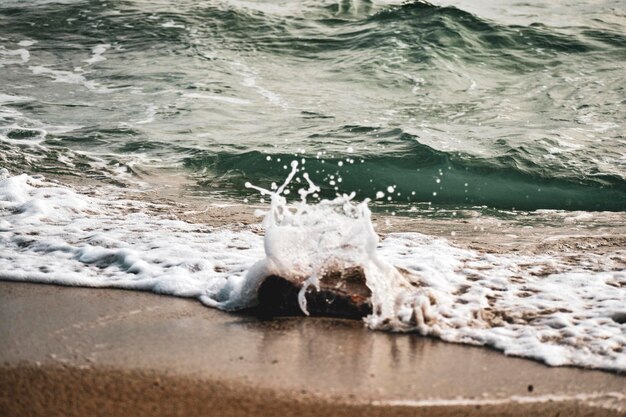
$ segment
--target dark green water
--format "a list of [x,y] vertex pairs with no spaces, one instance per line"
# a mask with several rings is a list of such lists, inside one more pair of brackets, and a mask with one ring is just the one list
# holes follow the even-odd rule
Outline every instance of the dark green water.
[[106,180],[134,187],[150,181],[150,173],[188,176],[192,181],[181,194],[215,195],[240,201],[251,193],[242,186],[247,180],[264,185],[283,179],[290,161],[297,158],[323,190],[323,195],[356,191],[358,198],[374,198],[382,190],[381,203],[402,207],[430,201],[434,207],[485,206],[504,209],[626,210],[626,9],[621,1],[517,3],[423,2],[314,1],[6,1],[0,1],[0,164],[13,172],[61,173]]

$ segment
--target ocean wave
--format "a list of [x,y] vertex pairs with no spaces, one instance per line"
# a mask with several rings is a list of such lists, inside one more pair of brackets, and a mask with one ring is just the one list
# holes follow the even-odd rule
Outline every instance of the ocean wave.
[[[254,178],[270,181],[279,181],[284,175],[290,160],[304,160],[307,172],[321,184],[323,196],[329,197],[337,193],[356,191],[358,198],[376,199],[377,194],[382,191],[385,195],[383,202],[406,204],[425,202],[463,206],[488,206],[497,208],[526,210],[551,209],[605,211],[622,211],[626,205],[626,181],[618,176],[555,177],[553,172],[546,172],[542,166],[535,166],[521,155],[510,152],[504,156],[492,159],[481,159],[457,153],[440,151],[414,141],[404,152],[386,152],[381,155],[368,155],[350,154],[339,156],[319,153],[311,155],[277,154],[268,154],[257,151],[238,153],[202,153],[185,159],[185,166],[194,172],[199,185],[207,187],[230,187],[239,194],[245,181]],[[390,187],[394,188],[392,193],[385,191]]]
[[[164,7],[126,7],[122,13],[110,13],[106,6],[91,4],[88,14],[82,5],[70,4],[46,4],[26,10],[22,8],[3,8],[2,15],[12,18],[12,32],[45,42],[79,40],[82,44],[89,42],[91,48],[100,45],[99,39],[123,38],[129,50],[144,47],[156,39],[163,45],[186,45],[193,50],[197,46],[194,41],[199,35],[214,42],[224,42],[231,50],[266,52],[294,55],[319,59],[342,59],[327,55],[331,53],[370,51],[367,55],[371,58],[382,50],[398,49],[398,42],[408,46],[407,56],[414,62],[429,62],[453,53],[463,60],[480,61],[489,56],[499,65],[524,64],[529,69],[546,64],[545,57],[596,51],[608,47],[624,50],[623,35],[607,29],[586,28],[578,34],[564,33],[539,23],[526,26],[506,25],[485,19],[457,8],[436,6],[422,1],[415,1],[396,6],[361,7],[359,12],[347,12],[335,3],[328,5],[309,4],[288,13],[274,13],[227,3],[204,4],[184,3],[176,11]],[[83,21],[91,27],[90,33],[73,33],[67,25],[68,18],[73,25]],[[42,37],[37,27],[46,24],[46,36]],[[193,28],[194,36],[188,32]]]

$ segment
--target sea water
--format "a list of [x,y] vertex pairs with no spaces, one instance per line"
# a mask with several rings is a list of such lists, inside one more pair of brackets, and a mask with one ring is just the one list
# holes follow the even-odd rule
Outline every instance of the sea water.
[[[363,266],[375,311],[364,322],[372,329],[413,332],[455,342],[492,346],[508,354],[534,358],[551,365],[570,365],[626,371],[626,168],[625,105],[626,18],[619,2],[494,4],[355,1],[277,2],[234,1],[178,2],[37,1],[0,4],[0,279],[143,290],[195,298],[212,307],[235,311],[255,304],[257,287],[267,274],[304,277],[307,285],[316,286],[327,268]],[[216,208],[241,204],[259,207],[263,225],[206,225],[188,218],[178,202],[189,200]],[[397,226],[377,235],[394,216],[417,222],[416,232]],[[420,228],[448,227],[445,233],[419,234]],[[462,241],[460,234],[465,224],[475,225]],[[383,219],[374,226],[371,210]]]

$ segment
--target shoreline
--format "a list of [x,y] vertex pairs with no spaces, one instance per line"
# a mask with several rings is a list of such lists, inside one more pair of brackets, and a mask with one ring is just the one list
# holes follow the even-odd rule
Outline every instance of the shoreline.
[[610,416],[626,413],[625,375],[567,367],[551,368],[531,360],[508,357],[492,349],[447,343],[413,334],[392,334],[367,330],[359,321],[317,318],[278,318],[266,321],[253,316],[226,313],[205,307],[195,301],[140,292],[0,282],[0,312],[2,317],[0,351],[0,415],[119,415],[186,416],[205,415],[398,416],[411,415],[526,416],[561,415]]
[[[378,235],[383,238],[392,233],[414,232],[445,240],[457,247],[488,254],[540,255],[544,254],[572,256],[572,262],[580,262],[582,258],[594,255],[609,257],[617,263],[615,268],[626,269],[626,216],[623,212],[544,210],[523,212],[513,220],[486,213],[480,213],[480,207],[455,210],[456,216],[447,215],[441,218],[421,216],[417,210],[415,216],[395,215],[378,211],[372,211],[372,222]],[[73,189],[80,194],[98,198],[103,198],[97,186],[104,187],[118,198],[131,200],[146,204],[145,211],[149,214],[200,225],[235,230],[249,229],[262,234],[261,217],[255,215],[256,210],[266,210],[269,205],[246,204],[229,199],[225,202],[206,196],[188,195],[185,189],[189,184],[189,178],[180,175],[166,181],[167,177],[155,171],[149,171],[163,183],[147,182],[147,188],[132,192],[119,186],[62,175],[51,175],[46,178]],[[508,211],[502,210],[499,216],[504,216]]]

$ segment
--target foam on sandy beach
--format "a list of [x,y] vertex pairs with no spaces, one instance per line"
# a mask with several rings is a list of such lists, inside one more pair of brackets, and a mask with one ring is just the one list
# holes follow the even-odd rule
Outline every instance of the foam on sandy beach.
[[587,257],[579,262],[557,256],[490,255],[453,246],[448,241],[416,233],[390,233],[380,241],[371,223],[367,202],[356,203],[347,195],[313,204],[306,201],[315,188],[293,164],[292,179],[304,185],[299,199],[289,204],[282,190],[268,191],[273,201],[263,220],[264,234],[258,226],[236,228],[212,227],[175,220],[149,202],[81,194],[64,185],[24,174],[12,176],[4,169],[0,175],[0,279],[98,287],[125,288],[195,298],[212,307],[234,310],[255,305],[257,287],[267,274],[294,275],[315,286],[324,269],[363,265],[373,297],[374,313],[364,320],[373,329],[416,332],[454,342],[491,346],[512,355],[535,358],[551,365],[573,365],[626,372],[626,309],[626,271],[617,269],[612,260]]

